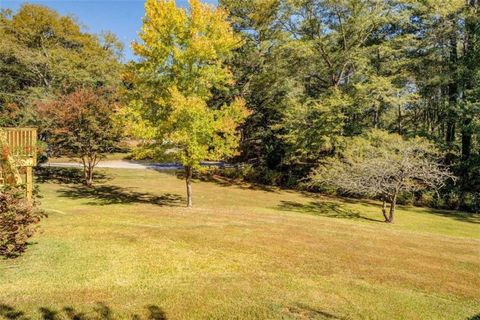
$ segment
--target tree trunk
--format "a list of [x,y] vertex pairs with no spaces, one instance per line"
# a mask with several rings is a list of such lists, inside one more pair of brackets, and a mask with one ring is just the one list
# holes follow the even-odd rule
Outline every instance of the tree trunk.
[[387,206],[386,201],[387,200],[383,199],[382,208],[382,213],[385,219],[385,222],[388,222],[388,217],[386,212]]
[[399,103],[398,108],[398,113],[397,122],[398,134],[402,135],[402,113],[401,106]]
[[84,184],[89,187],[93,185],[93,172],[94,166],[90,160],[90,159],[87,158],[87,159],[82,158],[83,166],[84,180]]
[[[469,0],[468,4],[475,13],[475,15],[467,17],[465,21],[466,36],[465,39],[464,50],[466,75],[464,75],[465,90],[465,94],[470,93],[475,87],[476,68],[478,64],[478,49],[477,45],[478,41],[478,29],[480,25],[480,21],[477,15],[477,8],[479,5],[479,1],[475,0]],[[470,128],[472,123],[471,113],[467,108],[467,113],[463,115],[464,117],[462,128],[462,160],[469,160],[471,155],[472,139],[472,129]],[[461,175],[465,175],[464,171]]]
[[389,215],[387,220],[385,221],[388,223],[393,223],[394,221],[394,216],[396,207],[397,195],[398,194],[394,194],[392,198],[391,197],[390,206]]
[[84,183],[86,186],[87,184],[88,178],[88,174],[87,163],[85,159],[83,158],[82,157],[83,167]]
[[455,124],[454,120],[450,119],[454,117],[454,115],[451,115],[449,119],[447,121],[446,138],[446,141],[448,145],[448,146],[452,147],[454,140],[455,142]]
[[465,119],[463,124],[462,133],[462,159],[465,160],[469,160],[471,153],[472,137],[472,133],[470,127],[471,123],[471,119]]
[[[457,42],[457,37],[455,32],[450,33],[450,54],[449,59],[450,75],[451,77],[450,82],[448,85],[448,91],[449,105],[447,113],[447,122],[446,135],[445,139],[448,147],[452,148],[453,144],[455,140],[455,128],[456,116],[455,111],[458,101],[458,88],[459,90],[457,79],[455,75],[458,61]],[[455,16],[450,16],[451,23],[455,23]]]
[[184,166],[186,183],[187,193],[187,207],[191,208],[192,206],[192,192],[191,183],[192,173],[192,169],[190,166]]
[[92,186],[93,184],[93,166],[89,166],[88,174],[88,178],[86,182],[87,186]]

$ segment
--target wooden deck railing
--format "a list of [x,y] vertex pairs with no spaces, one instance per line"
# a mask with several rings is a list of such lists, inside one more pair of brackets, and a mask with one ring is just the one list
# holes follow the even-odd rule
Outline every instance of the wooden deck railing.
[[[18,170],[20,168],[24,168],[25,179],[26,193],[27,199],[31,200],[33,191],[33,172],[32,168],[37,164],[37,130],[34,128],[0,128],[3,144],[7,143],[0,152],[6,152],[0,160],[0,184],[8,183],[21,184],[22,180]],[[3,175],[10,173],[7,177]],[[6,167],[10,170],[5,171]]]
[[34,166],[36,165],[37,139],[37,128],[0,128],[0,130],[4,130],[6,132],[7,142],[9,146],[9,151],[12,156],[18,159],[25,160],[29,160],[33,161],[31,165]]

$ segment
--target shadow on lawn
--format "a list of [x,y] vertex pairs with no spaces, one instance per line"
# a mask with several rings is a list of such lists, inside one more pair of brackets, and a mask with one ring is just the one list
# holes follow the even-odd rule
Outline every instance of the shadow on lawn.
[[77,199],[90,199],[93,201],[86,203],[93,205],[127,204],[134,203],[153,204],[161,206],[174,206],[179,205],[184,198],[176,194],[168,193],[158,196],[150,193],[138,192],[126,188],[110,185],[100,185],[98,186],[89,187],[83,186],[73,186],[66,189],[57,190],[61,197],[65,197]]
[[478,313],[478,314],[471,317],[466,320],[480,320],[480,313]]
[[[117,318],[109,307],[104,303],[98,302],[91,312],[86,313],[80,312],[69,306],[65,307],[60,310],[56,310],[44,307],[39,308],[38,310],[40,314],[40,319],[45,320],[58,320],[62,319],[77,320],[112,320]],[[21,320],[38,319],[38,317],[33,318],[28,316],[22,311],[8,305],[0,304],[0,318],[11,320]],[[167,318],[166,314],[160,307],[153,305],[146,306],[148,317],[143,317],[137,314],[132,314],[129,318],[133,320],[166,320]]]
[[294,318],[307,319],[344,319],[332,313],[331,313],[315,309],[309,306],[301,304],[297,304],[297,305],[286,308],[287,313],[290,315],[294,316]]
[[[82,169],[78,168],[46,167],[37,167],[35,170],[36,181],[40,183],[47,183],[47,182],[63,184],[81,184],[84,182],[84,178]],[[98,171],[94,171],[94,181],[97,183],[101,183],[105,182],[110,179],[106,175]]]
[[278,209],[286,211],[291,211],[321,216],[332,218],[351,219],[359,219],[371,221],[376,222],[383,222],[383,221],[362,216],[359,212],[347,209],[346,209],[341,205],[337,203],[331,202],[327,202],[313,201],[306,203],[302,203],[290,201],[281,201],[281,203],[278,208]]
[[[453,211],[429,209],[424,211],[425,213],[453,219],[455,220],[476,224],[480,224],[480,213],[463,212],[459,211]],[[480,320],[480,316],[479,314],[478,320]]]
[[[203,174],[201,175],[195,176],[195,179],[204,182],[214,183],[220,186],[225,187],[235,187],[246,190],[257,190],[269,192],[274,192],[278,191],[278,188],[273,187],[265,185],[257,184],[250,183],[227,178],[218,175],[212,174]],[[183,172],[178,172],[177,177],[181,179],[185,179],[184,178]]]
[[[425,207],[398,204],[397,208],[401,210],[411,210],[416,211],[423,214],[436,215],[442,217],[475,224],[480,224],[480,213],[476,213],[460,211],[436,209]],[[381,203],[377,200],[357,198],[337,197],[343,202],[351,204],[366,204],[378,207],[378,211],[380,214],[381,207]],[[300,191],[300,193],[306,197],[313,199],[319,196],[318,194],[307,192]],[[310,202],[315,204],[315,201]],[[296,209],[291,211],[297,211]]]

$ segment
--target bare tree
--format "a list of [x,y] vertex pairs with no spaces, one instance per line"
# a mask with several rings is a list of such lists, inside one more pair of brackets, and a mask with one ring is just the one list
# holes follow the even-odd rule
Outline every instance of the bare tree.
[[[391,224],[394,220],[395,211],[398,195],[402,192],[410,192],[429,189],[437,190],[443,187],[448,178],[453,180],[453,176],[447,168],[439,163],[440,156],[436,148],[428,141],[418,137],[407,140],[396,134],[392,134],[379,130],[373,130],[362,136],[348,139],[341,151],[336,156],[321,164],[311,173],[310,180],[312,185],[321,185],[335,188],[345,193],[379,198],[383,201],[382,212],[386,222]],[[391,206],[387,215],[387,202]]]

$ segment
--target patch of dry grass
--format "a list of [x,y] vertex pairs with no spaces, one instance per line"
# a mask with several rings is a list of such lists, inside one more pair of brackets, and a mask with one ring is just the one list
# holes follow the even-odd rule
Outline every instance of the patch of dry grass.
[[0,314],[22,312],[31,318],[58,319],[81,315],[85,318],[130,319],[135,317],[149,319],[470,319],[480,312],[480,222],[478,216],[416,208],[400,208],[395,225],[380,223],[379,204],[330,198],[247,185],[232,185],[224,181],[194,183],[194,209],[183,208],[184,183],[171,174],[137,170],[107,170],[107,179],[92,190],[75,185],[44,182],[41,186],[43,205],[51,214],[43,225],[44,232],[35,238],[26,255],[16,260],[0,261]]

